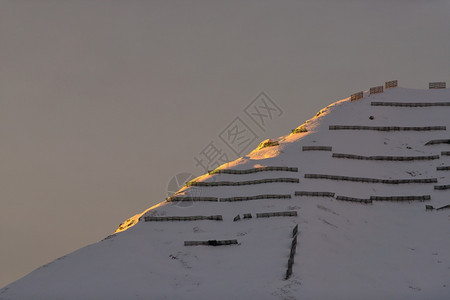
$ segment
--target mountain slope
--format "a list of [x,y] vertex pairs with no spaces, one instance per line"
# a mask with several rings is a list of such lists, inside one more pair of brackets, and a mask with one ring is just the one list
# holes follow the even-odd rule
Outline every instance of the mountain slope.
[[[201,176],[179,191],[175,196],[124,222],[114,235],[98,243],[85,247],[36,270],[23,278],[0,290],[0,299],[200,299],[212,297],[216,299],[345,299],[447,299],[450,292],[450,210],[425,210],[425,204],[438,208],[450,204],[450,190],[434,188],[450,184],[450,171],[436,169],[450,165],[450,145],[445,140],[450,139],[450,106],[379,106],[371,102],[432,103],[450,103],[449,89],[425,90],[391,88],[383,93],[368,95],[356,101],[341,100],[321,110],[317,116],[300,126],[308,131],[286,135],[271,142],[275,146],[259,147],[246,156],[222,166],[215,172]],[[285,279],[293,239],[292,232],[298,224],[296,252],[291,277]],[[185,241],[216,241],[236,240],[238,244],[222,246],[184,246]],[[222,220],[167,221],[158,217],[211,216],[220,215]],[[295,212],[297,216],[256,217],[258,213]],[[224,170],[252,170],[230,175]],[[328,196],[317,196],[307,192],[328,192]],[[367,126],[358,129],[334,126]],[[427,145],[431,140],[444,140]],[[252,218],[244,218],[244,214],[251,214]],[[312,146],[329,148],[302,148]],[[250,201],[241,197],[254,197]],[[240,220],[232,221],[238,214]]]

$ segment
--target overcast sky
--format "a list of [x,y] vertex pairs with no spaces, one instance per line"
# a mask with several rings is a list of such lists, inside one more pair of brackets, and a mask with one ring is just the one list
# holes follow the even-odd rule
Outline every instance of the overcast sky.
[[[202,152],[211,143],[231,160],[238,156],[219,137],[236,117],[259,137],[246,149],[245,154],[266,138],[274,138],[288,133],[328,104],[389,80],[398,79],[401,87],[427,88],[430,81],[450,81],[450,1],[386,0],[234,1],[184,1],[0,0],[0,287],[20,278],[36,268],[63,255],[100,240],[113,232],[122,221],[163,200],[167,195],[168,183],[175,174],[186,172],[198,175],[204,172],[194,159],[204,159]],[[260,93],[264,92],[279,109],[260,127],[244,111]]]

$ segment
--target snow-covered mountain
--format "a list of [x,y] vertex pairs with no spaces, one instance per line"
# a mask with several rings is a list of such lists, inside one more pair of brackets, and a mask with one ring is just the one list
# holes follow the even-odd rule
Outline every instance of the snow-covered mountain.
[[125,221],[114,234],[100,242],[83,248],[42,267],[0,290],[0,299],[413,299],[450,299],[450,210],[445,209],[450,203],[450,109],[450,89],[417,90],[395,87],[377,93],[363,92],[363,98],[353,101],[349,98],[331,104],[291,133],[277,139],[265,141],[249,154],[195,179],[169,199]]

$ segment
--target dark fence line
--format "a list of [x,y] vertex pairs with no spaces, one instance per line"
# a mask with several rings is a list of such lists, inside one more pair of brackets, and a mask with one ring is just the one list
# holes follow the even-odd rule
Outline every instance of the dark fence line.
[[[248,213],[244,214],[243,215],[243,219],[248,219],[252,218],[252,215]],[[238,215],[234,217],[233,222],[241,220],[241,218],[239,214]]]
[[383,87],[384,86],[377,86],[375,87],[371,87],[369,91],[369,94],[383,93],[384,92]]
[[262,167],[250,169],[240,170],[224,169],[220,169],[209,171],[208,172],[210,175],[215,174],[248,174],[266,171],[281,171],[294,172],[298,172],[298,168],[294,167],[271,166],[270,166],[266,167]]
[[255,184],[272,183],[299,183],[299,179],[297,178],[271,178],[267,179],[264,179],[247,181],[235,182],[224,181],[218,182],[190,182],[185,185],[187,186],[234,186],[251,185]]
[[416,102],[418,103],[410,102],[371,102],[371,106],[382,106],[401,107],[424,107],[443,106],[450,106],[450,102]]
[[212,216],[181,216],[161,217],[144,217],[144,221],[146,222],[157,221],[189,221],[206,220],[210,220],[221,221],[223,220],[221,215],[214,215]]
[[[450,209],[450,205],[446,205],[438,208],[435,209],[437,210]],[[426,205],[426,210],[434,210],[435,208],[431,205]]]
[[450,166],[441,166],[436,168],[438,169],[436,170],[441,171],[449,171],[450,170]]
[[360,203],[365,203],[367,204],[372,203],[372,200],[368,199],[358,198],[342,196],[336,196],[336,200],[346,201]]
[[204,201],[211,202],[217,202],[219,198],[215,197],[191,197],[187,196],[185,197],[174,196],[166,198],[166,201],[170,202],[189,201],[200,202]]
[[196,201],[217,202],[225,202],[244,201],[262,199],[286,199],[291,198],[291,194],[264,194],[260,195],[239,197],[221,198],[213,197],[169,197],[165,199],[169,202],[190,201],[198,202]]
[[434,210],[434,207],[431,205],[425,205],[427,211],[428,210]]
[[445,89],[446,87],[446,82],[430,82],[429,85],[429,89]]
[[450,185],[438,185],[433,187],[435,188],[433,189],[438,190],[445,190],[450,189]]
[[237,240],[233,239],[235,240],[217,240],[199,241],[186,241],[184,242],[184,246],[196,246],[200,245],[209,246],[214,246],[233,245],[238,244]]
[[256,213],[256,217],[259,218],[277,217],[282,216],[297,216],[297,212],[295,211],[285,211],[287,212],[282,212],[264,213]]
[[295,191],[295,196],[304,196],[321,197],[334,197],[335,193],[329,192],[319,192],[301,191]]
[[302,149],[302,151],[332,151],[332,147],[328,146],[303,146]]
[[245,197],[239,197],[221,198],[220,197],[219,202],[227,202],[244,201],[262,199],[286,199],[291,198],[291,195],[289,194],[262,194],[264,195],[260,195]]
[[349,181],[358,182],[371,183],[394,184],[419,183],[436,183],[438,178],[420,179],[399,179],[393,180],[387,179],[365,178],[358,177],[338,176],[334,175],[314,174],[305,174],[303,177],[313,179],[325,179],[336,180]]
[[391,80],[393,81],[389,81],[385,82],[385,89],[397,87],[398,85],[398,80]]
[[287,269],[285,277],[285,280],[289,279],[289,278],[292,274],[292,269],[294,262],[294,258],[296,251],[297,241],[298,225],[296,225],[293,230],[293,236],[291,246],[290,253],[288,261]]
[[446,205],[441,207],[436,209],[437,210],[450,209],[450,205]]
[[371,196],[370,199],[374,201],[423,201],[430,200],[432,196],[428,195],[424,195],[422,196]]
[[349,154],[337,153],[333,153],[332,156],[334,158],[344,158],[348,159],[367,160],[371,160],[392,161],[405,161],[424,160],[430,160],[439,159],[440,157],[439,155],[423,156],[365,156]]
[[364,130],[385,131],[423,131],[442,130],[446,130],[446,126],[438,126],[416,127],[410,127],[388,126],[368,126],[346,125],[330,125],[328,130]]
[[293,229],[292,233],[292,237],[295,237],[297,235],[298,231],[298,223]]
[[351,101],[355,101],[363,98],[363,93],[362,91],[360,92],[358,92],[350,95],[352,96],[350,97]]
[[442,144],[450,144],[450,139],[440,139],[436,140],[432,140],[426,143],[425,145],[429,145]]
[[450,156],[450,151],[442,151],[441,154],[443,156]]

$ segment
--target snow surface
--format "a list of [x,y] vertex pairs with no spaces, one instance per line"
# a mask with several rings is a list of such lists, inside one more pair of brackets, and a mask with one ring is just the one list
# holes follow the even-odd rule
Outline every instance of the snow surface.
[[[436,171],[436,166],[450,166],[450,156],[441,156],[438,160],[415,161],[373,161],[333,158],[331,153],[343,153],[360,155],[409,156],[440,155],[442,151],[450,151],[450,144],[424,146],[431,139],[450,139],[448,131],[392,131],[327,130],[329,125],[400,126],[446,126],[450,130],[450,107],[393,107],[371,106],[370,101],[403,102],[450,102],[450,90],[421,90],[394,88],[380,94],[368,95],[357,101],[341,100],[321,110],[320,114],[303,124],[309,132],[288,135],[278,138],[279,146],[256,149],[246,156],[224,165],[220,169],[247,169],[264,166],[298,167],[298,172],[262,172],[243,175],[219,174],[199,176],[195,181],[243,181],[268,178],[300,178],[300,183],[272,183],[242,186],[184,187],[176,194],[180,197],[190,195],[197,197],[233,197],[266,194],[292,194],[292,199],[270,199],[235,202],[163,202],[125,221],[114,235],[47,264],[0,290],[0,299],[376,299],[450,299],[450,210],[426,211],[425,204],[439,207],[450,204],[450,190],[434,190],[434,185],[450,184],[450,171]],[[430,201],[356,203],[340,201],[330,197],[294,197],[294,191],[322,191],[350,197],[431,195]],[[438,178],[437,184],[378,184],[303,178],[309,173],[388,179],[409,179]],[[196,216],[223,215],[223,221],[194,221],[144,222],[144,216]],[[297,223],[299,227],[298,243],[292,277],[284,280],[292,238],[292,230]],[[184,241],[215,240],[237,239],[240,244],[227,246],[184,246]],[[298,217],[256,218],[256,212],[297,211]],[[302,146],[333,146],[333,151],[302,151]],[[252,213],[253,219],[242,219],[243,213]],[[242,220],[233,222],[233,218],[239,214]]]

